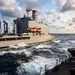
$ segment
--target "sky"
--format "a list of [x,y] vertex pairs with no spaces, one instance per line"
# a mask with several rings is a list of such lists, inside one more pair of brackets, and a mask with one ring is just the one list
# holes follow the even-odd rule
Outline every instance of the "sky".
[[[62,33],[67,34],[65,33],[70,34],[75,34],[75,0],[0,0],[0,18],[6,20],[9,24],[10,30],[12,30],[13,24],[13,19],[17,18],[18,17],[23,17],[24,15],[25,13],[26,15],[26,8],[36,9],[38,11],[39,21],[43,21],[43,22],[48,24],[49,25],[50,33],[60,33],[60,34]],[[3,28],[3,25],[2,26]]]

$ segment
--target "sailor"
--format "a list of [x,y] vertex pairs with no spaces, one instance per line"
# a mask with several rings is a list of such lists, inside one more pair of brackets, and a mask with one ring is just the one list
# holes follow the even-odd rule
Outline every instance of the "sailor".
[[20,18],[18,16],[17,21],[17,32],[18,36],[21,36],[22,34],[22,24]]

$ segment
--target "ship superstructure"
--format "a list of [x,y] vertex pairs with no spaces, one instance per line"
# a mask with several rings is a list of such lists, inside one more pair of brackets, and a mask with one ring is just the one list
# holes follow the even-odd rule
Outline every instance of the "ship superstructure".
[[[30,29],[33,29],[33,32],[39,32],[46,34],[50,33],[49,32],[49,28],[48,25],[44,24],[43,22],[39,22],[38,19],[38,14],[37,10],[27,9],[26,8],[27,14],[27,16],[24,15],[24,17],[20,18],[21,22],[22,29],[22,33],[29,33]],[[18,28],[17,21],[19,20],[17,19],[14,20],[14,25],[15,29],[14,30],[14,34],[17,34]],[[29,17],[29,12],[32,11],[32,17]],[[38,30],[39,30],[40,31],[38,31]]]

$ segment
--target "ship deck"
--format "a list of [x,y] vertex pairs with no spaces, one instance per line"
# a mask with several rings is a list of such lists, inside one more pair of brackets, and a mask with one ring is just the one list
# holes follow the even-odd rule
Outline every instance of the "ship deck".
[[3,41],[8,41],[19,40],[26,39],[30,39],[30,37],[28,36],[2,36],[4,37],[0,37],[0,42]]
[[55,37],[55,35],[52,35],[46,34],[39,36],[41,35],[36,35],[34,36],[31,34],[27,35],[21,36],[6,36],[0,37],[0,48],[3,48],[8,47],[12,45],[17,45],[22,42],[25,44],[31,44],[43,42],[50,41],[54,39]]

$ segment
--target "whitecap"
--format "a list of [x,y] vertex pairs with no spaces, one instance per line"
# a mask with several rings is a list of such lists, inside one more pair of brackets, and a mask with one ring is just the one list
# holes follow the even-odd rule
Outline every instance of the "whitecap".
[[[32,75],[40,74],[40,68],[41,70],[41,74],[44,74],[45,73],[45,66],[47,66],[46,69],[50,70],[51,69],[55,66],[56,66],[56,63],[57,59],[55,58],[47,58],[38,56],[37,55],[35,59],[33,59],[33,61],[26,63],[22,63],[17,69],[17,73],[20,75],[25,72],[27,73],[27,75],[30,75],[28,74]],[[57,64],[58,64],[58,63],[57,62]]]
[[17,45],[19,47],[23,47],[28,46],[22,42]]
[[68,42],[72,43],[75,43],[75,40],[71,40]]
[[4,51],[0,51],[0,55],[4,55],[6,53],[10,53],[19,54],[23,53],[27,55],[25,56],[31,56],[32,53],[29,51],[25,49],[21,49],[23,50],[14,50]]
[[58,43],[62,42],[59,40],[54,40],[53,42]]
[[3,51],[0,51],[0,55],[3,55],[8,52]]
[[19,43],[18,44],[14,46],[15,45],[11,45],[8,47],[14,49],[23,48],[27,46],[28,45],[23,43],[23,42]]
[[51,46],[49,45],[40,45],[36,46],[34,46],[32,47],[38,49],[41,48],[51,48]]
[[9,48],[16,49],[18,48],[18,46],[10,45]]

